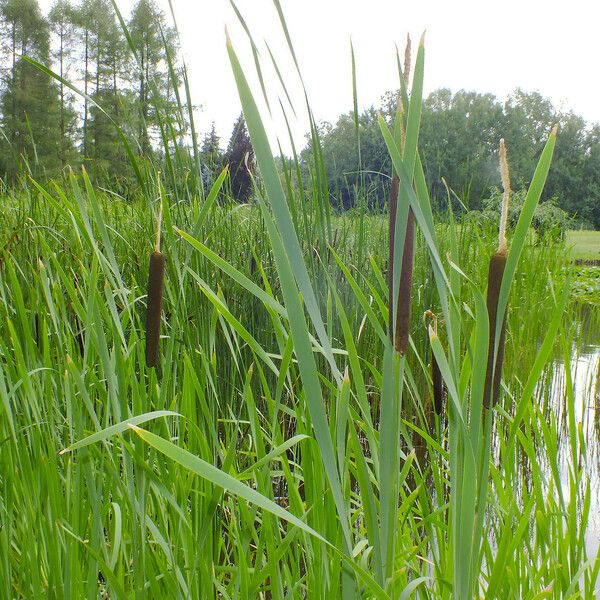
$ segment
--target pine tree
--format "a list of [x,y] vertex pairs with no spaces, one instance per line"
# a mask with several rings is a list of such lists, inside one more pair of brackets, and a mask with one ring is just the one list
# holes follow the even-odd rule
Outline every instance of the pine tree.
[[215,123],[212,121],[211,130],[204,136],[201,147],[201,154],[203,162],[208,165],[212,169],[219,169],[222,162],[222,154],[220,148],[220,139],[216,131]]
[[174,87],[179,85],[178,81],[173,81],[168,62],[169,58],[174,65],[177,61],[177,50],[175,30],[167,25],[164,14],[157,6],[154,0],[138,0],[134,8],[128,25],[136,55],[135,82],[138,92],[138,124],[137,128],[140,147],[143,155],[148,156],[152,154],[151,140],[155,131],[160,128],[161,123],[177,122],[176,104],[173,97]]
[[58,87],[52,79],[22,57],[27,56],[45,64],[49,64],[49,25],[41,13],[36,0],[1,0],[0,5],[0,23],[2,38],[5,42],[1,50],[8,56],[8,67],[3,71],[4,87],[0,100],[4,148],[2,148],[3,170],[8,176],[14,178],[25,163],[33,173],[57,174],[61,166],[60,107]]
[[225,157],[225,162],[229,165],[230,173],[231,190],[234,197],[237,201],[244,203],[249,201],[252,195],[252,179],[251,175],[254,171],[254,153],[250,138],[248,134],[243,114],[240,114],[234,126],[232,135],[229,142]]
[[201,170],[203,182],[206,187],[210,187],[214,179],[223,167],[223,154],[220,148],[220,139],[216,131],[215,123],[213,122],[210,130],[203,138],[200,151],[201,161]]
[[[75,11],[73,5],[67,0],[56,0],[49,14],[49,20],[51,36],[51,57],[61,78],[66,80],[70,79],[74,56],[76,32],[75,25]],[[77,160],[74,144],[77,131],[77,114],[74,107],[74,98],[72,92],[60,81],[59,88],[60,120],[59,125],[60,137],[59,156],[62,168],[68,164],[74,165]]]
[[116,122],[124,129],[134,116],[129,108],[135,101],[131,93],[123,87],[122,82],[128,71],[128,63],[129,55],[126,42],[118,23],[110,0],[83,0],[76,11],[76,20],[79,40],[81,48],[80,59],[81,68],[80,77],[83,81],[84,92],[93,102],[84,99],[82,152],[89,171],[97,176],[110,178],[113,182],[116,177],[131,175],[125,150],[112,120]]

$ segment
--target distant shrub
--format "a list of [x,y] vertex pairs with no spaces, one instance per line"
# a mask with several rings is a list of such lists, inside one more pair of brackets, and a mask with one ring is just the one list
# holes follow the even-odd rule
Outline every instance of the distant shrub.
[[571,223],[571,219],[565,211],[558,207],[554,198],[552,198],[540,204],[539,204],[535,211],[532,225],[541,240],[562,241],[565,239],[566,233]]
[[[571,223],[571,219],[566,212],[558,206],[556,198],[551,198],[539,204],[536,208],[531,226],[536,232],[538,241],[549,241],[558,242],[564,240],[567,231]],[[471,211],[470,216],[484,229],[493,224],[498,224],[502,199],[502,192],[497,188],[493,188],[490,196],[483,200],[483,211]],[[519,190],[512,194],[509,208],[508,223],[509,229],[514,229],[522,209],[526,195],[526,190]]]

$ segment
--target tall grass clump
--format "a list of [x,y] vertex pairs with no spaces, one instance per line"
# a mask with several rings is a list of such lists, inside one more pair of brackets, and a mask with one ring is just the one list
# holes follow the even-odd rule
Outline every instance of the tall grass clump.
[[[331,212],[316,123],[306,91],[303,97],[313,140],[308,180],[303,179],[297,152],[278,163],[269,142],[269,124],[239,59],[240,39],[225,42],[259,169],[252,205],[237,206],[227,192],[227,168],[206,191],[193,177],[182,190],[170,192],[177,161],[161,174],[155,164],[146,167],[139,199],[131,203],[95,188],[85,172],[46,186],[30,179],[4,199],[0,274],[0,597],[220,598],[594,598],[600,562],[585,546],[592,506],[588,453],[591,433],[578,426],[568,359],[560,411],[554,411],[555,391],[550,389],[555,353],[568,358],[575,325],[565,318],[569,292],[559,245],[531,246],[528,231],[550,168],[557,132],[549,132],[514,232],[500,235],[503,270],[482,259],[496,252],[496,237],[452,213],[434,216],[418,149],[425,61],[425,40],[399,70],[400,102],[393,120],[377,120],[389,153],[392,182],[389,216],[363,210],[337,216]],[[258,80],[269,67],[281,74],[280,57],[270,52],[266,61],[246,28]],[[300,86],[304,81],[280,4],[275,6]],[[156,238],[149,271],[139,260]],[[154,223],[157,188],[163,216]],[[493,402],[498,383],[504,389],[502,402]],[[502,179],[507,199],[510,188],[507,170]],[[279,105],[287,120],[291,106]],[[282,97],[290,96],[281,76]]]

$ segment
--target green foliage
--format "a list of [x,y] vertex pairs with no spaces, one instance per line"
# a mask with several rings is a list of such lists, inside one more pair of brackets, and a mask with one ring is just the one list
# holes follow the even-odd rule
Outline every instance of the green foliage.
[[[370,109],[358,115],[358,124],[360,131],[361,160],[362,170],[358,170],[358,143],[353,113],[341,115],[335,126],[325,123],[320,124],[319,139],[322,146],[323,166],[327,174],[327,182],[332,205],[337,208],[347,209],[357,205],[359,199],[358,192],[365,194],[372,208],[381,208],[384,203],[384,195],[381,191],[389,188],[389,157],[377,125],[375,109]],[[302,152],[301,156],[306,176],[313,156],[312,141],[309,137],[307,146]]]
[[0,170],[14,181],[20,172],[28,170],[35,174],[55,175],[63,165],[61,159],[69,149],[60,136],[60,111],[58,89],[54,82],[20,56],[29,55],[44,63],[49,62],[49,29],[47,21],[43,17],[35,0],[4,0],[0,5],[1,28],[3,41],[2,50],[8,61],[2,72],[4,84],[0,98],[0,109],[2,132],[0,143]]
[[138,93],[137,101],[138,113],[137,137],[143,156],[150,156],[152,152],[151,142],[162,128],[161,120],[171,121],[171,125],[177,126],[177,105],[175,101],[174,88],[179,86],[179,79],[172,80],[178,74],[169,70],[169,57],[176,57],[176,33],[173,27],[167,25],[164,14],[154,0],[138,0],[134,6],[128,25],[131,47],[134,53],[133,71]]
[[[432,598],[593,598],[597,593],[600,557],[589,552],[597,431],[576,413],[571,354],[580,323],[569,304],[568,253],[561,243],[528,235],[557,142],[554,132],[544,146],[511,238],[497,314],[509,307],[501,403],[491,412],[482,413],[489,321],[484,297],[487,259],[498,241],[495,227],[482,231],[469,221],[434,215],[418,148],[425,47],[419,47],[411,90],[401,90],[407,114],[377,121],[389,157],[385,173],[399,176],[400,194],[392,248],[387,218],[363,209],[331,215],[321,137],[329,135],[313,126],[306,186],[299,157],[275,161],[258,107],[231,43],[231,63],[260,172],[251,191],[258,202],[239,205],[241,191],[223,169],[208,191],[197,178],[199,153],[182,145],[158,99],[148,111],[160,136],[159,172],[124,146],[143,190],[129,202],[94,185],[85,171],[50,186],[22,177],[20,189],[3,189],[0,228],[0,362],[0,596],[8,598],[303,598],[385,599]],[[166,263],[159,364],[147,370],[143,351],[148,254],[152,251],[159,203],[164,210],[161,247]],[[409,346],[403,356],[395,352],[387,332],[392,321],[387,298],[396,291],[409,206],[417,222]],[[433,414],[430,364],[433,351],[448,391],[443,415]],[[233,137],[228,149],[231,169],[252,164],[246,133]],[[430,309],[438,324],[427,329],[421,315]],[[87,128],[104,113],[91,103]],[[292,53],[293,49],[279,1],[274,1]],[[107,103],[116,89],[97,88]],[[215,151],[214,136],[209,136],[204,151]],[[368,195],[357,181],[354,199]],[[177,100],[178,124],[185,109]]]
[[[535,208],[532,223],[532,229],[536,232],[538,242],[543,243],[549,241],[556,242],[563,241],[572,222],[566,211],[558,207],[557,199],[551,198],[541,203]],[[483,201],[484,210],[480,213],[476,211],[470,218],[473,218],[485,227],[493,228],[498,222],[498,217],[502,203],[502,192],[497,188],[492,188],[490,196]],[[526,195],[526,190],[520,190],[511,194],[509,209],[508,224],[510,228],[514,228],[521,213]]]
[[[148,159],[165,169],[173,157],[190,172],[190,150],[180,145],[190,124],[184,115],[179,93],[182,71],[179,63],[175,32],[153,0],[139,0],[134,7],[129,23],[118,22],[114,4],[109,0],[84,0],[76,7],[67,0],[56,0],[47,19],[41,14],[37,0],[1,0],[0,23],[3,34],[2,50],[6,58],[3,74],[4,83],[0,105],[3,137],[0,143],[3,147],[0,172],[14,180],[18,171],[26,169],[40,177],[53,178],[68,166],[76,168],[82,159],[89,172],[96,180],[131,188],[136,180],[143,185],[141,174]],[[80,95],[81,116],[75,110],[75,91]],[[124,148],[124,137],[136,151],[135,155]],[[158,145],[162,148],[157,157],[151,156]]]
[[[75,10],[68,0],[56,0],[51,9],[48,18],[51,35],[51,59],[53,63],[58,64],[58,73],[62,79],[69,79],[73,71],[75,57],[76,37],[76,15]],[[65,86],[63,82],[59,82],[59,101],[60,105],[59,124],[60,161],[63,168],[67,166],[75,167],[79,163],[74,142],[78,135],[78,126],[73,93]]]
[[200,148],[203,167],[203,178],[205,187],[210,187],[222,169],[223,165],[224,157],[220,147],[220,139],[216,131],[215,123],[213,122],[210,130],[204,137]]
[[587,305],[600,306],[600,266],[578,266],[573,268],[572,272],[573,276],[573,295],[578,301]]
[[[453,94],[449,89],[437,89],[424,100],[419,145],[425,175],[435,210],[446,209],[446,190],[442,177],[472,210],[482,210],[483,201],[499,183],[497,164],[497,146],[500,138],[506,139],[512,179],[516,187],[523,188],[527,186],[546,137],[554,123],[559,124],[556,154],[543,197],[544,201],[551,199],[563,210],[579,221],[600,227],[600,140],[598,127],[590,128],[581,118],[571,113],[561,113],[545,98],[536,92],[527,93],[517,88],[505,104],[492,95],[461,90]],[[358,183],[363,193],[367,187],[371,205],[380,206],[387,202],[389,184],[384,174],[389,168],[389,160],[376,126],[377,109],[369,108],[359,115],[362,170],[358,170],[358,144],[353,113],[343,114],[335,124],[321,123],[320,134],[332,205],[347,208],[356,204]],[[398,91],[384,94],[379,110],[390,123],[396,109]],[[304,163],[309,165],[312,149],[310,141],[302,156]]]

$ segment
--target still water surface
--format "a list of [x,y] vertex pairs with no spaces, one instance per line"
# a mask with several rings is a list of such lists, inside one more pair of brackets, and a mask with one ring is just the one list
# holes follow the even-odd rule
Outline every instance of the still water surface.
[[[567,466],[571,461],[569,439],[567,402],[574,402],[574,413],[576,422],[581,429],[586,442],[584,470],[591,494],[590,518],[586,535],[586,544],[589,558],[595,556],[600,546],[600,338],[596,329],[588,327],[585,319],[580,326],[580,331],[575,343],[569,366],[570,370],[566,369],[564,361],[556,360],[553,364],[550,392],[551,398],[550,406],[556,409],[560,430],[564,434],[559,441],[561,469],[561,481],[565,497],[569,497],[569,482]],[[572,397],[567,393],[570,376],[573,393]]]

